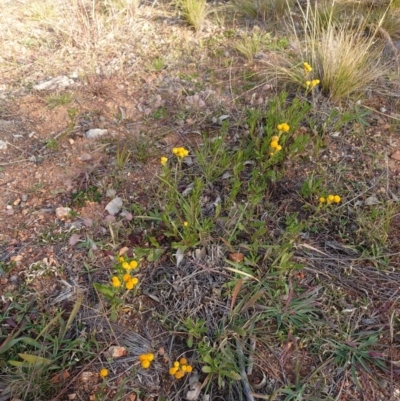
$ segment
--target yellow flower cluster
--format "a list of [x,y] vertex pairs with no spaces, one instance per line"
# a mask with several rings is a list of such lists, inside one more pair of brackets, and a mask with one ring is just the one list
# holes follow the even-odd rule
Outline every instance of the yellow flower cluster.
[[311,81],[306,81],[306,85],[308,90],[311,90],[312,89],[320,83],[320,80],[316,79]]
[[128,271],[136,269],[138,266],[138,262],[135,260],[133,260],[129,262],[122,256],[121,255],[118,259],[118,260],[121,264],[122,268]]
[[111,282],[112,286],[116,288],[120,287],[121,286],[121,282],[119,278],[117,276],[113,276]]
[[179,147],[177,148],[173,148],[171,152],[179,158],[183,158],[189,155],[189,151],[183,147]]
[[190,373],[192,372],[193,368],[192,366],[187,363],[189,362],[185,359],[187,358],[182,358],[178,361],[175,361],[173,365],[174,366],[169,369],[169,373],[175,377],[176,379],[180,379],[184,377],[185,374]]
[[280,132],[288,132],[290,130],[290,126],[286,123],[282,123],[278,125],[277,128]]
[[[131,277],[130,271],[138,268],[138,263],[135,259],[130,261],[123,256],[118,257],[118,261],[123,269],[127,272],[122,275],[122,280],[125,284],[126,290],[131,290],[138,284],[139,280],[135,277]],[[122,286],[121,278],[115,275],[111,279],[111,285],[116,288],[118,288]]]
[[168,158],[164,156],[160,158],[160,161],[161,165],[166,165],[166,164],[168,160]]
[[304,61],[303,65],[305,72],[308,73],[312,71],[312,68],[309,63],[305,62]]
[[104,368],[100,370],[99,375],[102,378],[106,378],[109,374],[109,373],[108,369]]
[[329,204],[334,203],[340,203],[341,201],[341,197],[338,195],[329,195],[325,198],[326,197],[320,197],[319,200],[320,204],[324,204],[325,203]]
[[131,290],[137,285],[139,281],[136,277],[132,277],[129,273],[123,275],[123,280],[125,283],[126,288],[127,290]]
[[279,145],[279,136],[273,136],[271,139],[270,147],[274,150],[270,152],[270,154],[271,156],[282,149],[282,147],[283,146]]
[[154,354],[150,353],[146,354],[141,354],[139,357],[139,361],[141,362],[141,366],[143,369],[147,369],[149,368],[151,363],[154,359]]

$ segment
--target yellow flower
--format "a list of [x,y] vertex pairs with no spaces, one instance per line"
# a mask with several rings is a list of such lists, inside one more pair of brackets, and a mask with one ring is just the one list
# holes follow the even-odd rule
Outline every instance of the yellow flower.
[[131,268],[128,262],[123,262],[122,265],[123,268],[127,270],[130,270]]
[[272,136],[271,141],[275,141],[278,142],[279,140],[279,136]]
[[277,148],[279,145],[277,141],[272,141],[270,144],[271,147],[273,148]]
[[179,368],[179,362],[177,361],[175,362],[174,363],[174,367]]
[[191,373],[193,369],[194,368],[190,365],[187,365],[186,367],[186,371],[187,373]]
[[282,123],[278,125],[277,128],[280,131],[285,132],[289,131],[290,127],[287,123]]
[[274,154],[274,152],[270,152],[270,156],[273,156]]
[[307,87],[308,89],[311,85],[311,81],[307,81],[305,82]]
[[172,366],[169,370],[169,372],[171,375],[175,375],[177,373],[178,369],[179,368],[173,367]]
[[173,154],[174,154],[179,158],[183,158],[189,155],[189,151],[183,147],[178,147],[180,148],[173,148],[172,150]]
[[189,225],[187,221],[184,221],[183,224],[184,227],[187,227]]
[[112,286],[115,287],[119,287],[121,286],[121,282],[119,278],[117,276],[113,276],[112,279]]
[[104,378],[108,376],[109,374],[109,373],[108,369],[104,368],[100,370],[99,374],[101,378]]
[[144,369],[148,369],[150,366],[150,361],[146,359],[147,360],[143,360],[141,363],[142,368]]
[[334,200],[334,195],[329,195],[327,198],[327,203],[332,203]]
[[134,260],[133,260],[129,263],[129,267],[132,269],[136,269],[138,266],[138,262]]
[[180,364],[182,365],[186,365],[188,361],[187,360],[186,358],[181,358],[179,361]]
[[150,362],[154,360],[154,354],[150,353],[148,355],[147,353],[147,358]]
[[182,371],[177,371],[174,376],[175,376],[176,379],[180,379],[184,377],[184,372]]
[[319,200],[320,203],[323,203],[327,200],[323,197],[320,197]]
[[336,203],[340,203],[341,201],[341,197],[339,195],[335,195],[333,201]]
[[314,80],[312,80],[311,85],[312,88],[319,84],[320,82],[320,80],[316,79]]
[[186,372],[186,367],[187,369],[186,365],[182,365],[181,368],[182,371],[185,372]]
[[120,256],[118,259],[118,261],[122,263],[122,261],[123,263],[125,259],[124,258],[124,257]]
[[124,274],[123,276],[123,280],[125,283],[129,281],[132,277],[131,278],[130,274]]
[[139,361],[142,361],[140,362],[147,360],[148,358],[147,354],[141,354],[139,357]]
[[312,71],[312,67],[306,62],[304,62],[303,65],[304,69],[306,72],[310,72]]
[[128,290],[132,290],[138,283],[138,279],[136,278],[130,278],[126,283],[126,289]]
[[277,152],[278,151],[282,150],[282,146],[280,145],[279,144],[276,148]]
[[162,165],[166,165],[166,164],[168,160],[168,158],[163,156],[163,157],[160,158],[160,162]]

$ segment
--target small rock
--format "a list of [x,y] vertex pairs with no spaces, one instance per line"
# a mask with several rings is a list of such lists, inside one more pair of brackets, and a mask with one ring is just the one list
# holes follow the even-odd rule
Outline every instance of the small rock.
[[6,209],[8,210],[12,210],[12,208],[13,210],[12,205],[6,205]]
[[113,199],[113,200],[109,202],[105,208],[105,210],[107,210],[110,215],[116,215],[121,209],[123,205],[123,202],[121,198],[117,197]]
[[22,201],[25,202],[27,201],[28,197],[28,195],[24,194],[21,196]]
[[93,224],[93,220],[89,218],[85,218],[84,217],[83,222],[86,227],[91,227]]
[[75,393],[73,394],[69,394],[68,397],[69,400],[75,400],[77,396]]
[[12,256],[10,259],[11,262],[19,263],[23,258],[23,256],[21,255],[15,255],[17,256]]
[[397,150],[391,154],[390,157],[391,158],[395,160],[400,161],[400,150]]
[[95,128],[96,129],[91,129],[87,131],[86,131],[85,135],[87,139],[95,139],[102,136],[106,135],[108,132],[108,130],[107,129],[103,129]]
[[129,212],[127,210],[123,210],[120,215],[126,219],[126,220],[131,221],[133,219],[133,215]]
[[106,352],[106,357],[110,357],[115,359],[120,358],[127,355],[127,351],[126,348],[119,346],[111,346]]
[[374,205],[379,204],[379,201],[377,197],[373,195],[373,196],[368,197],[365,201],[364,204],[368,206],[370,206]]
[[75,83],[74,82],[74,81],[66,76],[59,76],[46,81],[41,83],[34,86],[33,87],[34,90],[42,91],[45,90],[52,90],[61,88],[65,88]]
[[107,215],[109,216],[106,216],[104,220],[106,221],[104,222],[110,223],[114,223],[116,221],[116,217],[112,215]]
[[116,194],[116,190],[115,190],[111,188],[109,188],[106,192],[106,197],[110,198],[114,198]]
[[86,154],[82,154],[79,158],[79,160],[84,161],[88,161],[92,159],[92,156],[90,154],[84,153]]
[[7,215],[11,216],[14,215],[14,210],[12,209],[10,209],[6,211]]
[[70,137],[69,142],[72,146],[73,145],[75,141],[71,138]]
[[84,382],[88,382],[94,375],[94,373],[92,372],[83,372],[81,375],[81,381]]
[[60,207],[56,209],[56,215],[59,219],[63,219],[68,218],[72,210],[70,209],[72,208],[64,207]]
[[7,148],[7,142],[2,140],[0,140],[0,150],[6,150]]
[[12,203],[14,204],[12,205],[17,206],[21,203],[21,199],[19,198],[17,199]]

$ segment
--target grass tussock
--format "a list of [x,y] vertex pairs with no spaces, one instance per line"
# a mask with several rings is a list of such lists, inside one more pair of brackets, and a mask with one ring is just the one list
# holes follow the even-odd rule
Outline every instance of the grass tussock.
[[303,69],[302,62],[305,61],[312,65],[312,77],[320,80],[322,92],[334,102],[338,102],[346,98],[351,94],[365,91],[374,83],[387,74],[389,67],[382,59],[382,51],[385,43],[378,41],[379,26],[374,27],[369,24],[367,19],[361,18],[355,18],[340,20],[337,14],[333,14],[333,7],[329,15],[324,17],[321,24],[321,13],[309,7],[303,12],[303,34],[295,33],[297,46],[297,53],[294,58],[286,53],[282,57],[282,63],[277,67],[272,66],[280,80],[297,84],[304,87],[310,73]]
[[182,11],[183,15],[186,20],[196,31],[200,31],[203,26],[205,21],[208,14],[207,4],[206,0],[177,0],[177,4]]

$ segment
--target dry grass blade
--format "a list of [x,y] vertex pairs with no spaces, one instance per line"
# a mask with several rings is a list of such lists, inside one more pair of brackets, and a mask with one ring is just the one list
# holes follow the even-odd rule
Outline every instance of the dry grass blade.
[[232,296],[231,302],[230,311],[232,311],[238,295],[242,286],[243,282],[243,278],[240,278],[236,284],[233,291]]

